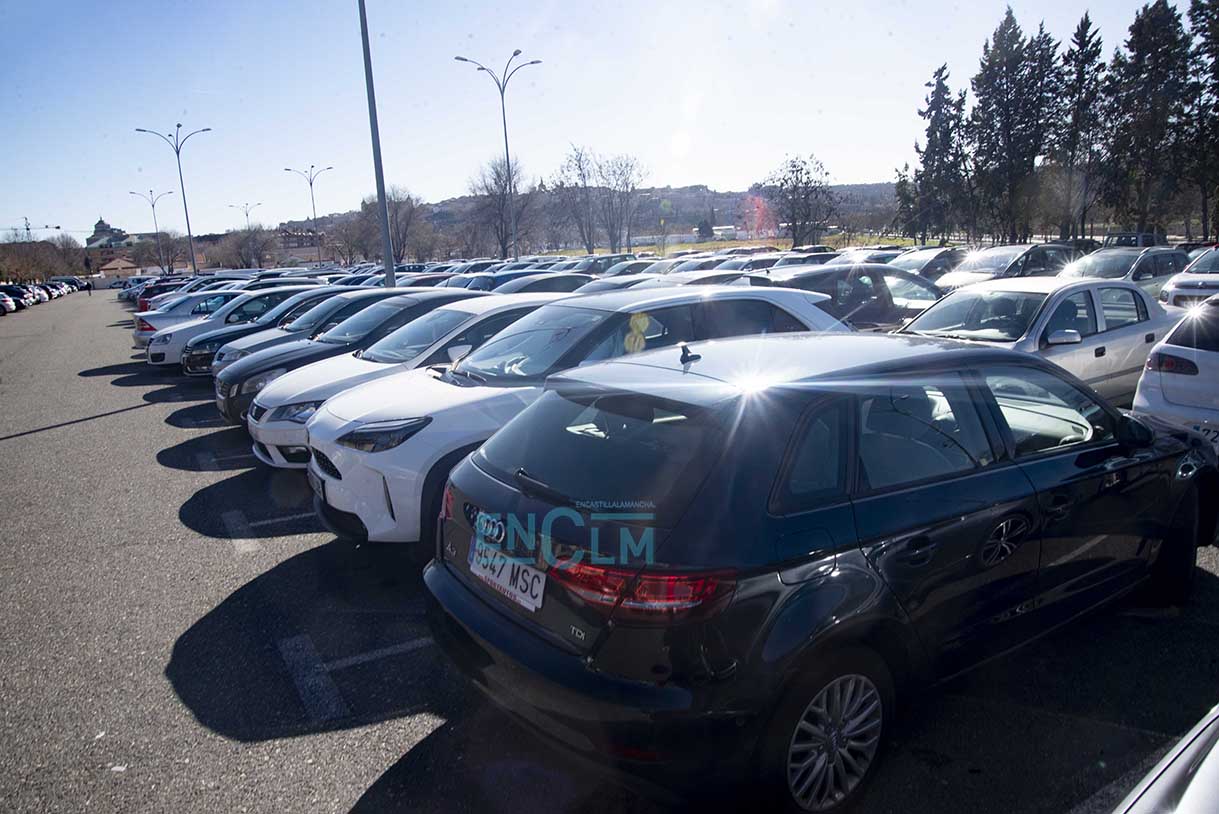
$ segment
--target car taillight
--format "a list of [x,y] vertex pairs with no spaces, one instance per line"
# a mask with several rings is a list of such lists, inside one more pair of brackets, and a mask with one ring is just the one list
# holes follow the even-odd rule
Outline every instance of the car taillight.
[[557,562],[547,573],[575,596],[620,622],[647,624],[665,624],[676,620],[709,613],[719,609],[735,588],[735,581],[731,572],[673,573],[637,573],[633,570],[621,569],[570,561]]
[[137,330],[144,332],[155,332],[156,330],[151,324],[147,323],[144,319],[141,318],[137,320]]
[[455,497],[451,483],[447,483],[443,494],[442,507],[441,513],[439,518],[442,523],[453,518],[453,509]]
[[1194,361],[1177,356],[1161,352],[1157,352],[1150,355],[1146,363],[1146,370],[1168,374],[1189,375],[1198,375],[1198,369]]

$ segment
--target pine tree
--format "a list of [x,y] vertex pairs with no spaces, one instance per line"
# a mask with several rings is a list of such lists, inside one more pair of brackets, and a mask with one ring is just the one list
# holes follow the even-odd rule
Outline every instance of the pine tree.
[[942,65],[934,73],[931,81],[926,84],[930,91],[925,100],[925,108],[918,113],[927,123],[925,147],[914,145],[921,162],[914,175],[914,188],[917,192],[916,207],[921,228],[919,235],[921,242],[926,242],[928,232],[945,239],[955,226],[961,192],[960,167],[956,160],[957,140],[961,137],[958,118],[955,114],[955,99],[947,83],[949,75],[946,65]]
[[1187,129],[1185,166],[1190,179],[1199,187],[1202,235],[1204,242],[1210,239],[1211,229],[1210,210],[1212,195],[1219,180],[1219,124],[1216,119],[1219,115],[1219,0],[1192,0],[1189,10],[1190,29],[1194,40],[1190,64],[1190,86],[1186,113]]
[[1093,26],[1089,14],[1085,13],[1074,32],[1070,45],[1062,58],[1064,112],[1053,138],[1053,156],[1065,173],[1062,203],[1060,236],[1065,238],[1084,235],[1093,172],[1099,159],[1101,128],[1099,101],[1105,67],[1102,60],[1102,41],[1098,31]]
[[1180,162],[1181,142],[1184,137],[1185,104],[1189,90],[1189,66],[1190,44],[1179,13],[1165,0],[1158,0],[1141,8],[1130,28],[1124,49],[1114,52],[1105,87],[1107,117],[1112,128],[1107,160],[1110,169],[1106,197],[1118,212],[1131,218],[1139,231],[1146,231],[1153,225],[1152,214],[1163,210],[1174,195],[1183,172]]

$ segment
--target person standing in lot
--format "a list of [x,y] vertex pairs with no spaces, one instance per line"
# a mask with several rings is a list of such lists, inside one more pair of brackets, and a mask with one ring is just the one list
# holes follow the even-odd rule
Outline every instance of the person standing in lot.
[[93,288],[92,280],[85,280],[85,286],[89,296],[91,297]]

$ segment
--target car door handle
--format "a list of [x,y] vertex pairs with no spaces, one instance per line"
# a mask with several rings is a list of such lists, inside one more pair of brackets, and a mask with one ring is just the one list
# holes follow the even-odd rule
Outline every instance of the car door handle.
[[1145,335],[1145,343],[1153,343],[1155,340],[1155,333],[1149,333]]
[[1094,354],[1096,358],[1104,357],[1106,353],[1106,348],[1103,346],[1096,348]]
[[917,567],[925,565],[930,562],[939,544],[928,535],[919,535],[909,540],[900,559],[908,566]]
[[1051,498],[1046,508],[1046,513],[1050,518],[1059,519],[1066,517],[1069,513],[1074,504],[1074,500],[1070,497],[1066,495],[1057,495]]

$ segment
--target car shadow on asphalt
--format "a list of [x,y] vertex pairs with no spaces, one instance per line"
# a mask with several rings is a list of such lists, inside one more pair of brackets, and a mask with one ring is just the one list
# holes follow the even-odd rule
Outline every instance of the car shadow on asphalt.
[[[179,520],[188,528],[202,535],[217,538],[264,538],[319,531],[320,525],[312,510],[313,493],[302,471],[275,469],[260,465],[252,455],[239,458],[228,458],[214,454],[214,468],[241,466],[248,467],[236,474],[199,489],[179,508]],[[206,444],[197,448],[206,452]]]
[[[146,401],[157,403],[170,403],[212,401],[214,397],[213,385],[210,380],[184,379],[172,383],[167,387],[142,393],[142,398]],[[143,382],[150,385],[166,384],[166,379],[162,379]]]
[[[146,362],[134,362],[114,364],[80,371],[77,375],[81,377],[126,376],[148,371],[150,367]],[[138,358],[133,355],[133,359]]]
[[[224,471],[253,468],[258,462],[251,451],[250,439],[243,427],[233,426],[192,437],[178,444],[161,449],[156,456],[157,462],[168,468],[197,472],[210,471]],[[210,404],[201,404],[186,409],[206,408],[216,415],[215,407]]]
[[228,426],[226,420],[219,414],[213,402],[194,404],[176,410],[166,417],[165,423],[176,428],[187,429],[213,429]]
[[[350,728],[423,712],[445,718],[459,714],[466,689],[428,641],[422,615],[420,571],[400,549],[367,548],[334,541],[294,555],[237,590],[178,637],[164,672],[174,691],[200,723],[226,738],[251,742]],[[365,662],[337,663],[359,654],[383,652],[389,647],[391,655]],[[423,639],[418,649],[394,654],[393,647]]]

